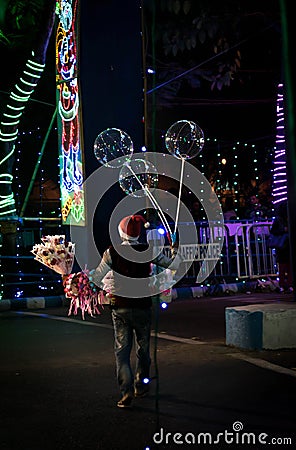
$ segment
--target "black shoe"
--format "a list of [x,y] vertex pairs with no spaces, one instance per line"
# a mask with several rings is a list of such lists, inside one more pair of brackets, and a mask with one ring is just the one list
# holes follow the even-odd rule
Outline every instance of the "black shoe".
[[141,398],[147,396],[149,392],[149,385],[147,384],[142,384],[144,385],[137,386],[135,387],[134,396],[137,398]]
[[128,393],[127,393],[117,402],[117,406],[120,408],[131,408],[131,406],[133,398],[132,394]]

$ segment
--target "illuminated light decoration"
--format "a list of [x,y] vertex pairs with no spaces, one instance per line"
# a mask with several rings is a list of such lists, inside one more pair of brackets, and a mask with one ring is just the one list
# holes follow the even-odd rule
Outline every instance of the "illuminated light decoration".
[[58,121],[60,181],[61,201],[61,211],[63,224],[75,223],[75,225],[85,225],[85,198],[83,188],[84,174],[83,155],[81,147],[80,112],[79,87],[77,77],[77,53],[76,30],[78,26],[77,13],[78,0],[68,1],[60,1],[57,2],[57,12],[59,19],[56,32],[56,73],[57,93]]
[[[18,173],[22,173],[22,168],[26,162],[27,157],[23,149],[37,146],[34,144],[42,139],[42,133],[39,127],[32,129],[19,133],[18,138],[15,143],[15,163],[14,184],[17,188],[14,193],[17,211],[21,211],[23,203],[24,191],[21,180]],[[15,275],[14,280],[15,284],[11,292],[9,290],[9,296],[14,297],[19,299],[27,296],[28,292],[25,288],[32,283],[25,280],[28,275],[27,271],[31,269],[26,263],[26,259],[24,260],[22,254],[22,249],[24,245],[24,234],[18,229],[16,240],[16,252],[13,260],[14,266],[11,266],[11,270]],[[23,217],[19,214],[22,220],[32,220],[37,221],[37,226],[39,226],[39,236],[43,236],[45,231],[43,223],[45,219],[44,216],[44,208],[46,200],[45,189],[42,185],[45,180],[43,171],[39,166],[40,180],[39,178],[40,186],[39,197],[40,195],[39,209],[36,213],[36,217]],[[53,282],[55,283],[48,282],[48,278],[41,265],[39,268],[38,280],[42,282],[45,281],[44,285],[36,285],[36,296],[38,291],[42,291],[41,295],[49,295],[58,288],[62,281],[58,279]],[[7,296],[6,279],[5,269],[1,268],[1,262],[4,265],[0,257],[0,300],[4,294]],[[57,227],[61,227],[59,202],[56,203],[57,209],[50,212],[50,217],[47,217],[46,220],[52,220],[58,222]],[[58,168],[56,169],[54,182],[58,183]],[[23,138],[31,140],[23,142]],[[41,150],[38,154],[40,156]],[[58,157],[56,161],[58,163]]]
[[[220,150],[220,146],[218,143],[218,151],[217,155],[218,161],[218,176],[216,180],[216,186],[212,186],[215,191],[218,198],[220,201],[221,196],[221,192],[223,188],[223,185],[221,181],[222,173],[222,163],[220,157],[221,157]],[[226,190],[226,185],[224,187]]]
[[[29,72],[26,71],[22,72],[26,75],[31,76],[29,77],[33,76],[33,74]],[[39,78],[40,80],[41,76],[42,75],[34,75],[35,78]]]
[[1,125],[4,126],[14,125],[18,125],[19,121],[11,122],[5,122],[1,121]]
[[[251,181],[253,186],[259,187],[261,182],[260,179],[260,169],[267,160],[270,165],[270,169],[266,169],[265,175],[271,172],[273,151],[269,149],[267,154],[265,149],[259,153],[259,148],[253,143],[236,141],[235,143],[221,140],[218,145],[215,145],[219,140],[207,138],[208,143],[216,150],[210,156],[213,167],[210,172],[206,170],[205,176],[208,178],[219,199],[229,195],[233,197],[235,209],[241,206],[241,201],[245,199],[246,187],[246,183]],[[246,163],[248,168],[249,181],[246,180]],[[226,164],[222,164],[222,151],[223,156],[226,160]],[[202,156],[207,157],[206,151]],[[202,167],[209,165],[207,164]]]
[[[0,132],[0,140],[7,142],[13,141],[15,140],[18,133],[18,131],[9,133],[3,133],[1,130]],[[1,162],[0,164],[6,160],[8,158],[4,158]]]
[[26,63],[25,69],[10,94],[8,103],[4,109],[3,115],[3,119],[0,124],[0,140],[4,155],[0,155],[0,217],[10,217],[16,215],[15,199],[12,190],[13,174],[10,172],[13,165],[13,161],[15,148],[15,143],[18,133],[18,128],[19,122],[28,101],[44,69],[45,65],[34,61],[34,51]]
[[[1,261],[1,257],[0,259],[0,300],[4,299],[3,298],[4,290],[4,275]],[[0,244],[0,254],[2,254],[2,244]]]
[[[16,107],[18,106],[13,106],[9,104],[7,106],[8,109],[11,109],[15,111],[22,111],[18,116],[19,118],[22,114],[22,113],[25,108],[25,106],[23,106],[19,107],[21,106]],[[14,117],[16,117],[15,115]],[[4,114],[5,116],[5,113]]]
[[276,142],[274,154],[273,175],[273,187],[272,192],[273,204],[278,204],[283,202],[287,200],[287,182],[286,159],[286,153],[285,126],[284,105],[283,84],[278,84],[277,107]]
[[30,96],[20,96],[14,93],[11,93],[10,96],[11,99],[17,101],[22,102],[26,102],[28,101]]
[[20,81],[24,84],[28,86],[34,87],[34,89],[37,85],[37,83],[31,83],[25,80],[21,77],[20,76]]
[[[28,99],[30,96],[34,91],[34,89],[33,89],[29,91],[26,91],[22,90],[16,83],[15,87],[21,94],[25,94],[25,97],[19,97],[22,98]],[[36,82],[35,87],[37,84]]]
[[23,293],[23,292],[24,291],[20,290],[16,292],[15,297],[15,298],[19,298],[22,297]]
[[16,115],[9,114],[7,113],[2,114],[6,117],[14,119],[16,118],[20,118],[22,114],[23,113],[20,113]]

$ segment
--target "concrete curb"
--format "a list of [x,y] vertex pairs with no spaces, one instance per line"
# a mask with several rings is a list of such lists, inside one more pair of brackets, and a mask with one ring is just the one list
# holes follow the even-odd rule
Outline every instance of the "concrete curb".
[[55,307],[64,306],[66,303],[66,299],[64,295],[59,296],[43,297],[36,297],[13,299],[8,299],[0,300],[0,311],[13,310],[38,309],[44,309],[50,307]]
[[272,350],[286,348],[296,348],[296,330],[294,325],[296,317],[296,304],[258,304],[256,305],[250,305],[231,307],[226,307],[225,313],[226,331],[226,345],[232,346],[249,350]]
[[[233,295],[241,293],[248,293],[255,292],[258,287],[258,281],[243,281],[245,282],[216,284],[200,286],[177,287],[172,289],[172,300],[175,301],[187,299],[192,299],[210,296],[224,296]],[[8,299],[0,300],[0,311],[11,310],[36,309],[42,309],[61,306],[69,306],[69,301],[63,294],[58,296],[44,297],[35,297]],[[275,284],[268,282],[264,283],[260,282],[259,285],[261,292],[267,292],[275,289]]]
[[218,296],[233,295],[241,293],[247,293],[254,292],[258,287],[258,281],[245,281],[247,282],[229,283],[215,284],[209,285],[188,287],[184,287],[176,288],[172,290],[172,300],[178,300],[211,296]]
[[[192,299],[209,296],[218,296],[233,295],[240,293],[254,292],[258,285],[256,281],[250,282],[233,283],[229,284],[217,284],[206,286],[184,287],[172,288],[172,300],[174,301]],[[57,295],[59,296],[39,297],[18,298],[12,299],[6,299],[0,300],[0,311],[12,310],[41,309],[63,306],[69,306],[69,300],[63,295]]]

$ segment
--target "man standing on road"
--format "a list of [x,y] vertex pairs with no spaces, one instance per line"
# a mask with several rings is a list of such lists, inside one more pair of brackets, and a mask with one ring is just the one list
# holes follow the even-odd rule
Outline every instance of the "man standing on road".
[[[98,267],[91,272],[92,281],[99,286],[108,272],[108,293],[114,330],[114,345],[117,379],[122,398],[116,403],[119,408],[130,408],[134,397],[142,397],[148,394],[149,388],[149,375],[151,362],[150,353],[151,312],[152,300],[149,291],[149,280],[151,272],[151,264],[161,267],[176,270],[182,259],[172,247],[172,259],[161,253],[154,257],[153,251],[147,243],[141,243],[139,239],[143,224],[147,229],[149,225],[141,215],[132,215],[123,218],[119,224],[118,229],[122,242],[118,248],[111,246],[105,251]],[[127,282],[131,287],[133,282],[140,281],[138,293],[136,283],[132,296],[122,295],[122,289]],[[133,372],[130,360],[134,336],[136,347],[136,361],[135,376]]]

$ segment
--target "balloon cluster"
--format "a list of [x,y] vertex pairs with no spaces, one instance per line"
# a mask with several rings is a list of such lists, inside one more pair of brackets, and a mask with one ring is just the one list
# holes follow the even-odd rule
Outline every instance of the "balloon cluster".
[[70,299],[70,305],[68,315],[72,314],[77,315],[79,308],[81,311],[83,321],[85,318],[85,313],[87,313],[92,317],[101,314],[99,307],[102,306],[101,297],[99,291],[93,283],[89,279],[89,271],[85,270],[80,272],[67,275],[63,277],[63,284],[64,288],[65,296]]
[[175,223],[175,229],[173,233],[164,214],[153,195],[151,191],[158,187],[158,172],[151,162],[144,159],[132,158],[134,149],[132,140],[128,134],[121,130],[116,128],[109,128],[99,133],[94,142],[94,154],[98,161],[106,167],[115,169],[121,168],[119,175],[119,185],[126,194],[135,197],[147,196],[155,209],[158,213],[165,229],[169,240],[172,245],[175,241],[181,198],[181,188],[183,181],[185,161],[189,160],[197,156],[203,148],[204,144],[204,135],[203,131],[195,122],[187,120],[180,120],[170,126],[165,135],[165,146],[169,153],[181,161],[181,172],[179,186],[179,195]]
[[[122,168],[120,179],[120,184],[125,193],[132,194],[142,189],[142,183],[139,183],[139,178],[133,169],[132,165],[142,165],[143,169],[141,172],[143,178],[151,176],[153,185],[155,184],[157,172],[153,165],[143,159],[132,159],[134,150],[133,141],[127,133],[117,128],[108,128],[97,135],[94,144],[94,155],[99,162],[106,167],[113,168]],[[187,120],[180,120],[170,126],[165,135],[165,145],[168,152],[177,158],[188,160],[197,156],[203,148],[204,144],[204,134],[201,128],[195,122]],[[123,181],[125,177],[129,178],[128,189]]]

